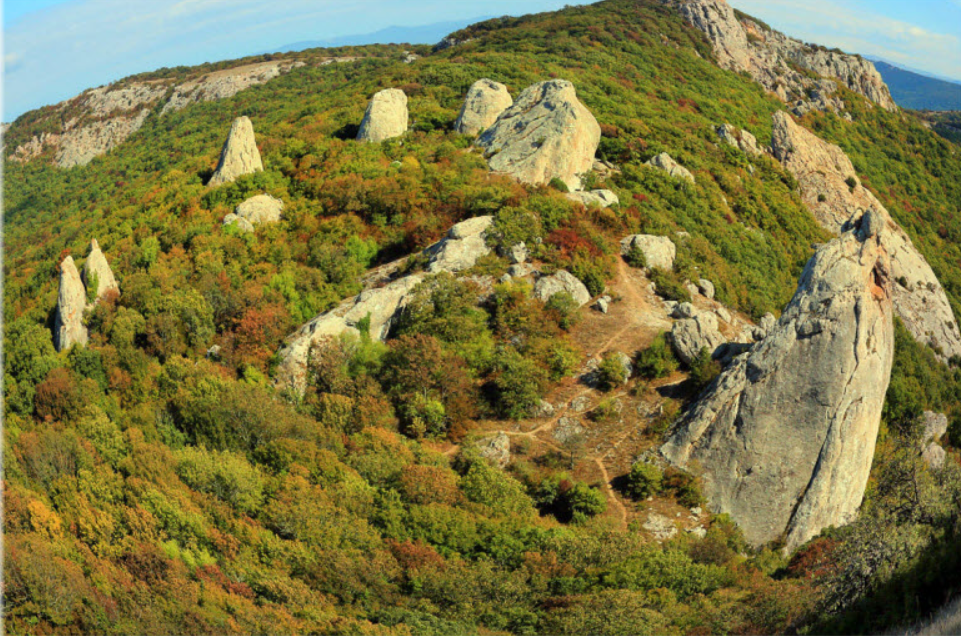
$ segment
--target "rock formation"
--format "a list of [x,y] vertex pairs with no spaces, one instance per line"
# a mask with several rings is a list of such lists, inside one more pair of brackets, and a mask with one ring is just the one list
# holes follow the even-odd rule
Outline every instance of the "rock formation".
[[425,252],[430,258],[430,262],[427,268],[429,272],[434,273],[445,271],[452,272],[458,272],[472,267],[480,257],[488,254],[490,250],[486,243],[486,233],[493,223],[493,216],[482,216],[466,220],[453,226],[444,239],[429,248]]
[[638,234],[629,236],[621,240],[621,253],[626,256],[633,249],[638,249],[644,254],[646,263],[648,268],[658,268],[672,272],[676,255],[676,246],[668,237]]
[[122,80],[110,85],[88,90],[78,96],[55,105],[39,117],[57,130],[42,132],[16,145],[9,158],[16,161],[28,161],[37,157],[48,147],[55,148],[55,165],[64,168],[87,164],[96,157],[104,154],[120,144],[141,128],[155,106],[172,90],[171,98],[162,106],[161,114],[178,110],[196,102],[225,99],[249,87],[268,81],[305,64],[301,61],[285,60],[274,60],[224,69],[188,79],[178,84],[168,79],[141,81]]
[[892,232],[875,212],[867,212],[855,228],[821,247],[807,264],[797,290],[772,332],[746,355],[739,356],[702,395],[660,450],[672,463],[703,473],[705,493],[715,511],[730,514],[753,545],[761,545],[783,536],[790,551],[828,526],[851,522],[861,502],[871,466],[882,408],[893,361],[893,311],[890,264],[886,243]]
[[[695,312],[690,316],[679,319],[674,323],[670,336],[672,346],[679,359],[687,365],[691,365],[703,349],[707,350],[708,354],[713,355],[716,349],[726,341],[719,329],[716,315],[708,312]],[[674,310],[679,310],[690,303],[683,303]]]
[[483,149],[491,170],[509,175],[524,183],[543,185],[557,177],[572,190],[580,190],[580,176],[592,168],[595,153],[600,140],[600,127],[593,115],[578,99],[573,84],[563,80],[551,80],[532,85],[522,92],[515,103],[500,115],[496,122],[474,142]]
[[506,432],[501,431],[490,437],[481,440],[478,445],[480,455],[488,460],[494,465],[499,468],[504,468],[511,462],[511,450],[510,439]]
[[803,200],[820,224],[830,232],[839,233],[852,215],[864,210],[874,210],[890,230],[886,245],[890,255],[894,288],[895,309],[907,328],[918,341],[930,345],[943,360],[961,354],[961,333],[947,297],[935,274],[904,231],[891,218],[889,213],[873,194],[859,183],[852,162],[839,147],[824,141],[797,124],[788,113],[780,112],[774,115],[772,150],[775,156],[798,180]]
[[610,190],[604,189],[597,189],[590,191],[579,191],[567,193],[566,197],[587,207],[596,206],[603,208],[607,208],[619,204],[619,199],[616,194]]
[[377,143],[400,136],[407,132],[408,126],[408,100],[406,94],[398,89],[385,89],[375,94],[368,105],[357,136],[357,140],[367,142]]
[[284,206],[282,201],[269,195],[261,194],[250,198],[238,205],[234,213],[226,215],[223,221],[224,225],[237,224],[244,232],[253,232],[256,225],[274,223],[281,221]]
[[95,302],[99,301],[108,291],[119,291],[119,286],[111,269],[97,241],[93,239],[90,246],[90,251],[84,264],[83,275],[83,284],[88,290],[95,279],[97,286],[95,293]]
[[590,293],[581,281],[565,270],[559,270],[550,276],[543,276],[536,281],[534,288],[534,296],[545,303],[556,294],[563,292],[568,294],[572,297],[579,307],[588,303],[591,299]]
[[692,173],[678,163],[665,151],[648,160],[645,164],[662,170],[668,173],[671,177],[684,179],[694,183],[695,179]]
[[756,137],[745,130],[739,130],[730,124],[723,124],[717,128],[716,132],[722,141],[750,155],[756,155],[762,153],[758,147]]
[[513,104],[513,100],[505,85],[488,79],[481,79],[474,83],[469,90],[459,115],[454,125],[455,131],[461,134],[470,135],[475,135],[490,127],[504,111]]
[[[749,19],[740,20],[725,0],[662,0],[668,5],[673,7],[693,26],[704,33],[710,41],[720,67],[738,72],[747,72],[767,90],[773,92],[788,104],[806,109],[834,110],[843,108],[842,101],[829,97],[835,90],[790,68],[795,65],[840,82],[850,89],[886,109],[894,111],[897,107],[880,75],[872,63],[860,57],[809,45],[771,30]],[[809,96],[810,91],[818,94]]]
[[[277,370],[277,384],[301,394],[306,390],[308,357],[312,346],[345,333],[359,334],[359,325],[369,318],[369,333],[372,338],[383,340],[388,336],[392,322],[403,307],[411,291],[426,278],[425,274],[417,273],[390,280],[382,286],[367,289],[355,297],[346,300],[337,307],[316,317],[288,337],[286,345],[279,351],[280,363]],[[492,221],[492,216],[469,219],[454,226],[442,240],[423,251],[428,259],[426,270],[431,273],[460,271],[471,268],[479,257],[489,252],[483,238]]]
[[88,338],[88,332],[83,323],[83,314],[87,304],[86,291],[79,273],[71,256],[67,256],[60,266],[59,292],[54,327],[54,343],[58,351],[63,351],[75,344],[86,345]]
[[210,186],[216,186],[233,181],[240,176],[264,170],[259,151],[256,145],[253,127],[249,117],[243,116],[234,120],[229,134],[224,144],[217,167],[208,184]]

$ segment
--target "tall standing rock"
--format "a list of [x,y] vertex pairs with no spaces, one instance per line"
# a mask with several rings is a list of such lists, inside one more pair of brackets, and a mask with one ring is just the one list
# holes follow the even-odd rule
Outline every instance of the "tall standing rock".
[[482,79],[475,82],[469,90],[459,115],[454,126],[456,132],[467,135],[475,135],[488,128],[495,123],[498,117],[513,104],[512,98],[505,85],[488,79]]
[[88,338],[88,332],[83,323],[83,313],[87,305],[86,292],[79,273],[71,256],[67,256],[60,266],[60,274],[58,300],[54,328],[54,339],[58,352],[67,349],[74,344],[86,345]]
[[490,167],[493,171],[507,174],[525,183],[536,185],[546,184],[555,178],[561,179],[572,190],[580,189],[580,176],[592,168],[595,153],[600,140],[600,127],[593,115],[578,99],[573,84],[564,80],[551,80],[532,85],[524,90],[513,105],[501,114],[497,121],[481,135],[475,143],[484,150]]
[[263,165],[259,151],[256,145],[253,127],[249,117],[243,116],[234,120],[229,134],[222,150],[218,165],[208,185],[215,186],[233,181],[240,176],[263,170]]
[[357,136],[357,140],[367,142],[377,143],[400,136],[407,132],[409,119],[408,110],[408,99],[405,93],[399,89],[385,89],[375,94],[368,105]]
[[890,255],[894,285],[894,304],[897,313],[916,340],[931,346],[943,361],[961,353],[961,333],[947,297],[934,272],[903,230],[891,218],[889,213],[873,194],[859,183],[851,160],[838,146],[826,142],[800,126],[785,111],[774,114],[772,149],[775,156],[798,181],[803,200],[820,224],[830,232],[839,233],[844,225],[853,215],[865,210],[875,210],[890,229],[886,244]]
[[83,284],[89,289],[95,280],[97,287],[95,291],[95,302],[99,301],[108,291],[119,291],[119,285],[96,239],[92,239],[90,247],[90,251],[84,264],[83,277]]
[[822,246],[807,264],[796,292],[771,333],[749,353],[736,359],[704,393],[661,450],[670,462],[703,472],[705,493],[716,511],[730,514],[753,545],[762,545],[785,535],[789,551],[811,538],[825,527],[851,522],[861,503],[871,466],[884,399],[891,373],[894,344],[889,256],[885,244],[892,231],[871,211],[861,218],[857,228]]

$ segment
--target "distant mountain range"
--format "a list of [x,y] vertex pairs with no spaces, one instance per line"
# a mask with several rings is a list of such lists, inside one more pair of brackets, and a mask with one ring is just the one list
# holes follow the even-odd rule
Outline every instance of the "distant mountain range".
[[320,40],[302,41],[284,45],[276,49],[264,53],[280,53],[298,51],[313,48],[331,48],[343,46],[356,46],[372,44],[411,43],[412,44],[435,44],[449,34],[475,23],[490,19],[491,16],[479,16],[453,21],[441,22],[424,25],[407,27],[393,26],[374,32],[328,38]]
[[875,65],[887,85],[896,103],[903,108],[918,110],[961,110],[961,82],[938,78],[896,66],[884,60],[874,58]]

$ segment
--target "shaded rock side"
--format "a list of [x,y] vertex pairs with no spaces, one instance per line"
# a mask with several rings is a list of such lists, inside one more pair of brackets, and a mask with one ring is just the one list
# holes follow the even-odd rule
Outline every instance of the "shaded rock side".
[[210,186],[216,186],[233,181],[240,176],[264,170],[263,165],[259,151],[256,144],[252,123],[248,117],[244,116],[234,120],[229,134],[224,144],[217,167],[208,184]]
[[368,105],[357,136],[357,140],[365,142],[377,143],[400,136],[407,132],[408,126],[408,99],[405,93],[399,89],[385,89],[375,94]]
[[886,228],[862,221],[861,226],[822,246],[807,264],[794,296],[771,333],[747,354],[736,358],[698,400],[660,450],[672,463],[703,473],[705,492],[714,510],[729,514],[741,526],[748,541],[757,547],[786,535],[786,549],[792,550],[828,526],[850,523],[860,506],[871,466],[884,398],[890,378],[893,356],[893,309],[889,258],[884,244],[890,233]]
[[513,104],[513,100],[505,85],[488,79],[481,79],[474,83],[469,90],[454,126],[456,132],[467,135],[475,135],[491,126],[503,112]]
[[285,204],[281,200],[266,194],[261,194],[250,198],[238,205],[234,213],[226,215],[223,221],[224,225],[236,224],[245,231],[250,232],[254,230],[256,225],[280,222]]
[[[740,20],[726,0],[662,0],[665,4],[675,9],[693,26],[704,33],[711,44],[719,65],[726,69],[747,72],[766,89],[774,93],[788,104],[799,105],[803,109],[835,110],[843,107],[843,102],[830,98],[831,89],[791,68],[792,64],[840,82],[850,89],[886,109],[894,111],[897,107],[879,73],[872,63],[860,57],[809,45],[763,26],[747,18]],[[819,95],[811,96],[810,91],[817,91]]]
[[573,84],[564,80],[551,80],[532,85],[523,91],[514,104],[500,115],[495,123],[476,140],[475,144],[483,149],[491,170],[509,175],[522,182],[537,185],[545,184],[556,178],[560,179],[572,190],[580,190],[580,176],[592,168],[596,150],[600,140],[600,127],[593,115],[578,99]]
[[822,140],[796,123],[788,113],[780,112],[774,114],[772,149],[775,156],[798,180],[803,200],[821,226],[833,233],[840,233],[853,215],[865,210],[873,210],[879,213],[881,221],[891,229],[885,243],[890,255],[894,288],[894,304],[897,313],[916,340],[931,346],[943,361],[961,353],[961,333],[947,297],[934,272],[903,230],[891,218],[890,214],[872,193],[860,184],[851,161],[839,147]]
[[86,291],[79,273],[71,256],[67,256],[60,266],[58,301],[55,315],[54,332],[54,343],[58,351],[65,350],[75,344],[86,345],[88,338],[88,332],[83,323],[83,314],[87,304]]
[[90,246],[90,251],[84,264],[82,279],[85,287],[89,288],[96,279],[95,302],[99,301],[108,291],[119,291],[119,285],[97,241],[93,239]]

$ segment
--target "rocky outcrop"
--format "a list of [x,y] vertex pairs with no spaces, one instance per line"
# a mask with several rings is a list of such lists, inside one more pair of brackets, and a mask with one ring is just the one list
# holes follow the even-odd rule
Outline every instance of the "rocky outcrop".
[[510,439],[507,433],[501,431],[491,437],[481,440],[478,445],[480,455],[489,461],[498,468],[505,468],[511,462],[511,452]]
[[269,195],[261,194],[250,198],[238,205],[234,213],[226,215],[223,221],[224,226],[235,224],[246,232],[252,232],[257,225],[275,223],[281,221],[284,205],[282,201]]
[[97,241],[93,239],[90,246],[90,251],[84,264],[82,280],[85,287],[88,291],[96,280],[96,289],[94,293],[95,302],[99,301],[105,294],[112,291],[119,292],[119,285]]
[[491,126],[503,112],[513,104],[513,100],[505,85],[488,79],[481,79],[474,83],[469,90],[454,126],[456,132],[467,135],[476,135]]
[[904,231],[891,218],[889,213],[875,196],[860,184],[851,161],[838,146],[827,143],[797,124],[788,113],[780,112],[774,115],[772,150],[775,156],[798,181],[803,200],[821,226],[833,233],[840,233],[853,215],[865,210],[874,210],[879,214],[878,219],[890,229],[886,244],[890,255],[894,289],[895,309],[907,328],[918,341],[930,345],[943,361],[961,353],[961,333],[947,297],[935,274]]
[[248,117],[243,116],[234,120],[229,134],[223,146],[219,161],[215,171],[208,184],[210,186],[216,186],[233,181],[240,176],[264,170],[260,154],[256,144],[252,123]]
[[634,249],[640,250],[644,255],[647,268],[658,268],[672,272],[676,255],[676,246],[669,238],[662,236],[646,235],[638,234],[629,236],[621,240],[621,252],[625,257]]
[[170,98],[162,109],[161,114],[179,110],[193,103],[226,99],[250,87],[261,84],[304,65],[302,61],[276,60],[225,69],[207,74],[200,78],[188,81],[176,86]]
[[402,90],[396,89],[385,89],[375,94],[368,105],[357,136],[358,141],[377,143],[406,134],[408,127],[408,98]]
[[88,332],[83,323],[83,314],[87,304],[87,298],[86,291],[79,273],[71,256],[67,256],[60,265],[60,272],[58,300],[55,316],[54,331],[54,343],[58,351],[69,349],[73,344],[86,345],[88,338]]
[[604,189],[598,189],[590,191],[579,191],[566,193],[566,197],[571,200],[580,203],[586,207],[590,207],[595,206],[603,208],[607,208],[619,204],[619,199],[615,193],[610,190]]
[[161,114],[178,110],[193,103],[228,98],[247,88],[267,81],[305,64],[295,60],[276,60],[220,70],[189,79],[179,84],[163,79],[140,81],[122,80],[114,84],[89,90],[74,98],[57,104],[41,117],[41,121],[47,120],[54,130],[48,130],[23,141],[13,147],[10,159],[17,161],[28,161],[40,155],[48,148],[53,148],[55,165],[64,168],[87,164],[96,157],[104,154],[123,142],[142,127],[154,108],[172,90],[170,99],[162,106]]
[[429,272],[434,273],[445,271],[452,272],[460,272],[474,266],[479,258],[488,254],[490,250],[486,243],[486,234],[493,223],[493,216],[482,216],[466,220],[453,226],[448,232],[444,239],[429,248],[424,252],[431,258],[427,268]]
[[644,164],[652,167],[657,168],[666,172],[672,177],[686,180],[694,184],[695,179],[692,173],[678,163],[666,152],[662,152],[649,160]]
[[[426,277],[422,272],[389,280],[382,285],[367,289],[355,297],[345,300],[337,307],[316,317],[288,337],[286,344],[279,353],[280,363],[277,369],[277,385],[301,394],[306,390],[308,360],[311,347],[346,333],[358,335],[361,323],[369,321],[369,335],[375,339],[385,340],[389,334],[391,325],[411,293]],[[460,271],[471,268],[479,257],[489,252],[483,238],[492,221],[491,216],[473,218],[453,226],[442,240],[424,250],[423,254],[428,260],[426,270],[432,273]]]
[[[670,340],[673,348],[679,359],[686,365],[691,365],[699,355],[702,350],[706,350],[709,355],[713,355],[716,349],[726,341],[725,337],[721,334],[715,314],[707,312],[695,312],[692,316],[683,318],[675,322],[670,333]],[[684,303],[674,310],[678,310],[684,305],[689,305],[689,303]]]
[[857,227],[819,248],[802,273],[797,290],[774,329],[746,355],[739,356],[700,397],[660,450],[673,464],[702,472],[705,492],[715,511],[729,514],[739,524],[749,542],[758,546],[785,536],[787,551],[795,548],[828,526],[845,524],[853,519],[861,502],[871,466],[884,398],[890,377],[894,347],[892,285],[886,241],[892,233],[872,212],[859,219]]
[[756,155],[761,154],[761,150],[757,147],[757,141],[755,136],[745,130],[739,130],[730,124],[723,124],[716,129],[719,138],[725,143],[739,149],[744,152],[750,155]]
[[[884,108],[893,111],[897,109],[888,89],[874,65],[861,57],[806,44],[765,27],[749,18],[740,19],[725,0],[662,0],[675,9],[693,26],[704,33],[712,46],[719,65],[723,68],[739,72],[747,72],[767,90],[776,94],[788,104],[806,109],[815,108],[830,110],[843,108],[843,102],[830,97],[833,90],[793,69],[795,65],[836,81]],[[819,94],[809,96],[813,90]]]
[[498,117],[497,121],[476,140],[475,144],[483,149],[492,171],[510,175],[521,182],[537,185],[546,184],[555,178],[560,179],[572,190],[580,190],[581,176],[592,168],[595,153],[600,140],[600,127],[593,115],[578,99],[573,84],[563,80],[551,80],[532,85],[522,92],[515,103]]
[[540,277],[535,284],[533,292],[535,297],[544,302],[548,301],[557,293],[567,293],[572,297],[579,307],[585,305],[591,300],[591,296],[585,285],[573,275],[565,270],[559,270],[552,275]]

